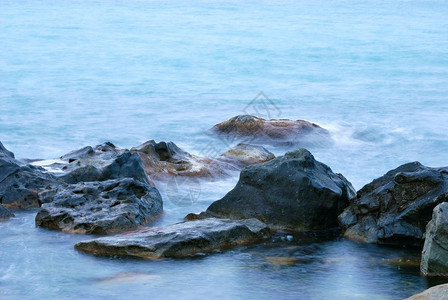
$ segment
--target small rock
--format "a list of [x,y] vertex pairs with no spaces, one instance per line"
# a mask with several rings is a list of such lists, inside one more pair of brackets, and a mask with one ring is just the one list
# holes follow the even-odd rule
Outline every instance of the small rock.
[[234,164],[240,167],[244,167],[246,166],[264,162],[274,159],[275,155],[267,150],[267,149],[261,146],[260,146],[241,143],[236,146],[230,149],[219,156],[218,159]]

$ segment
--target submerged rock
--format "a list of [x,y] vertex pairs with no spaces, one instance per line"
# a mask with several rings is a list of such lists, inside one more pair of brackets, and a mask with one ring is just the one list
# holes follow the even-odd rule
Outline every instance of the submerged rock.
[[407,300],[447,300],[448,298],[448,284],[442,284],[433,287],[426,290],[421,293],[414,295],[406,299]]
[[24,208],[32,206],[38,206],[38,193],[41,188],[48,187],[56,183],[53,176],[46,174],[42,168],[37,167],[20,162],[13,157],[15,156],[1,145],[0,154],[0,204],[8,208],[12,207],[17,208]]
[[282,146],[295,147],[299,145],[303,146],[312,143],[330,143],[331,139],[328,131],[316,124],[303,120],[275,119],[267,120],[251,115],[240,115],[231,118],[214,126],[211,130],[221,138],[228,140],[240,139],[252,142],[277,146]]
[[7,209],[2,205],[0,203],[0,221],[3,221],[8,219],[15,216],[14,215],[14,214]]
[[262,146],[241,143],[236,146],[231,148],[219,156],[218,159],[224,161],[234,164],[240,167],[244,167],[246,166],[264,162],[274,159],[275,155]]
[[48,190],[40,194],[41,206],[36,217],[36,225],[45,228],[74,233],[101,234],[133,229],[162,213],[163,206],[161,197],[158,191],[147,183],[129,178],[122,178],[105,181],[87,182],[68,185],[61,185],[55,189]]
[[[202,218],[208,216],[222,218],[241,219],[256,218],[275,229],[289,229],[299,231],[321,230],[333,228],[338,226],[337,217],[348,204],[350,199],[355,196],[355,192],[349,182],[340,174],[333,173],[331,169],[323,163],[316,161],[311,153],[305,149],[301,148],[267,162],[247,167],[242,171],[237,185],[223,198],[211,204],[205,212],[197,217]],[[194,218],[190,214],[188,218]]]
[[427,224],[426,231],[426,236],[424,246],[422,253],[421,266],[421,273],[426,276],[443,276],[448,277],[448,202],[443,202],[434,208],[431,221]]
[[99,238],[87,241],[81,242],[75,245],[76,249],[89,253],[105,256],[123,256],[147,258],[180,257],[185,257],[195,255],[202,253],[209,253],[219,249],[223,249],[237,245],[255,242],[270,236],[270,232],[266,225],[255,219],[240,221],[210,218],[209,219],[183,222],[159,228],[144,229],[134,232],[121,234],[116,236]]
[[339,216],[339,220],[344,230],[344,237],[364,242],[393,245],[411,245],[422,246],[426,224],[431,218],[433,208],[438,204],[448,199],[448,168],[428,168],[417,162],[413,162],[400,166],[368,184],[358,191],[356,198],[352,200],[350,206]]

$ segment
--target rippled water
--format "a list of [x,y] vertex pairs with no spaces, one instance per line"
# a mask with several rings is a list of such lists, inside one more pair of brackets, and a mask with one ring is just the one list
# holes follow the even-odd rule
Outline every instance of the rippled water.
[[[334,145],[313,145],[308,147],[317,158],[345,175],[357,189],[401,163],[416,160],[430,166],[446,166],[448,161],[448,7],[445,1],[243,1],[68,1],[4,1],[0,2],[0,141],[20,158],[54,158],[76,148],[111,141],[122,147],[131,147],[150,139],[170,140],[191,152],[201,154],[209,142],[223,152],[228,147],[206,135],[205,131],[214,124],[235,115],[255,111],[250,101],[262,90],[275,106],[257,110],[260,116],[311,120],[331,130]],[[428,283],[419,276],[418,268],[399,268],[387,259],[403,256],[418,256],[418,251],[381,248],[339,240],[306,243],[299,239],[276,246],[269,245],[245,248],[197,259],[150,261],[95,258],[74,252],[73,243],[86,238],[34,228],[34,211],[17,213],[15,219],[0,224],[0,298],[126,298],[130,293],[139,298],[154,296],[169,298],[316,298],[400,299],[427,288]],[[218,182],[201,182],[201,192],[197,201],[189,206],[175,206],[166,195],[164,183],[160,185],[165,202],[165,215],[151,225],[164,225],[180,221],[185,214],[203,210],[213,201],[223,196],[238,181],[236,175]],[[292,257],[293,265],[276,265],[265,258],[272,256]],[[273,148],[275,154],[282,154],[287,149]]]

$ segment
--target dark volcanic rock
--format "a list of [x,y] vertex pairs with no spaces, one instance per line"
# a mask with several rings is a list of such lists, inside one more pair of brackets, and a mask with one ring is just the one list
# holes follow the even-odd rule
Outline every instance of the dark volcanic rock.
[[202,253],[208,253],[218,249],[224,249],[233,246],[243,244],[253,243],[270,236],[270,231],[265,224],[256,219],[252,219],[240,221],[210,218],[205,220],[189,221],[159,228],[142,229],[142,230],[110,237],[104,237],[78,243],[75,248],[82,251],[98,255],[109,256],[124,256],[148,258],[177,257],[184,257]]
[[338,217],[345,231],[344,236],[359,241],[371,243],[398,245],[422,245],[426,224],[431,218],[433,209],[437,204],[448,200],[448,168],[428,168],[417,162],[413,162],[401,166],[389,172],[365,186],[357,193],[357,197],[351,201],[350,206]]
[[14,159],[14,155],[5,149],[2,144],[0,152],[0,203],[7,207],[25,208],[31,206],[38,206],[38,193],[41,188],[48,187],[55,183],[55,179],[50,175],[45,173],[43,169],[38,167],[22,163]]
[[154,217],[162,213],[162,200],[158,190],[146,183],[129,178],[104,181],[88,182],[60,186],[56,189],[45,191],[40,194],[41,206],[36,217],[36,225],[50,229],[59,230],[74,233],[101,234],[133,229]]
[[94,159],[77,159],[65,167],[66,173],[58,177],[61,182],[72,184],[81,182],[98,181],[102,181],[121,178],[131,178],[145,183],[149,183],[149,179],[145,172],[140,156],[137,153],[125,152],[122,154],[114,155],[107,159],[101,156],[97,157]]
[[12,158],[15,158],[13,153],[9,151],[5,148],[1,142],[0,143],[0,157],[5,156]]
[[426,276],[441,276],[448,277],[448,202],[443,202],[434,208],[431,221],[427,224],[424,247],[422,252],[421,269],[421,273]]
[[321,143],[330,143],[331,139],[328,131],[316,124],[303,120],[274,119],[268,120],[250,115],[239,115],[216,125],[211,130],[221,138],[227,140],[243,140],[257,143],[268,144],[276,146],[286,146],[290,147],[294,146]]
[[14,215],[13,213],[12,213],[2,205],[0,203],[0,221],[3,221],[8,219],[15,216]]
[[71,162],[79,160],[89,160],[102,161],[106,161],[117,158],[121,154],[127,151],[126,149],[122,149],[117,147],[110,142],[105,142],[105,143],[98,145],[94,147],[88,146],[81,149],[70,152],[60,157],[62,160],[66,161]]
[[301,231],[330,229],[338,226],[337,217],[348,204],[351,197],[354,197],[355,193],[350,183],[340,174],[334,174],[328,166],[315,160],[311,153],[305,149],[301,148],[295,151],[289,152],[284,155],[267,162],[247,167],[241,172],[239,181],[233,190],[228,193],[225,197],[211,204],[205,213],[213,217],[237,219],[257,218],[274,229],[288,229]]

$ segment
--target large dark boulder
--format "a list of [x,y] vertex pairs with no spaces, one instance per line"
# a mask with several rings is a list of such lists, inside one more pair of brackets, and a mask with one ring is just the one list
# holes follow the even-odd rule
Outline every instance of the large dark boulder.
[[177,258],[190,256],[202,253],[209,253],[219,249],[224,249],[238,245],[251,243],[259,241],[270,236],[270,231],[268,227],[258,220],[252,219],[240,221],[211,218],[204,220],[189,221],[159,228],[152,228],[144,229],[134,232],[121,234],[116,236],[99,238],[87,241],[81,242],[75,245],[76,249],[89,253],[105,256],[122,256],[148,258],[176,257]]
[[14,215],[14,214],[7,209],[2,205],[0,203],[0,221],[3,221],[8,219],[15,216]]
[[211,204],[204,215],[221,218],[241,219],[256,218],[275,229],[288,229],[301,231],[331,229],[338,226],[337,217],[348,204],[351,197],[354,197],[355,193],[350,183],[340,174],[336,174],[326,165],[315,160],[312,154],[306,149],[300,148],[295,151],[289,152],[284,155],[267,162],[246,167],[241,173],[237,185],[223,198]]
[[163,209],[162,199],[157,189],[144,182],[129,178],[122,178],[105,181],[85,182],[76,184],[64,185],[40,193],[41,206],[36,217],[36,225],[45,228],[74,233],[102,234],[132,229],[161,214]]
[[26,164],[14,159],[14,155],[8,151],[1,144],[0,155],[0,204],[6,207],[23,208],[34,206],[38,206],[38,193],[40,189],[47,187],[47,188],[55,184],[55,180],[53,176],[46,174],[42,168]]
[[328,143],[332,141],[328,131],[316,124],[303,120],[275,119],[268,120],[251,115],[240,115],[231,118],[212,127],[211,132],[218,136],[224,142],[229,141],[230,143],[236,140],[240,140],[251,143],[257,143],[278,146],[285,146],[289,147],[306,146],[310,144],[323,143]]
[[424,247],[422,252],[421,269],[421,273],[426,276],[441,276],[448,277],[448,202],[443,202],[434,208],[431,221],[427,225],[426,230]]
[[414,245],[419,246],[423,245],[425,228],[431,217],[434,207],[441,202],[448,200],[448,168],[428,168],[417,162],[413,162],[401,166],[388,172],[381,177],[364,186],[357,194],[356,198],[351,201],[350,206],[338,217],[344,230],[344,237],[364,242],[393,245]]

